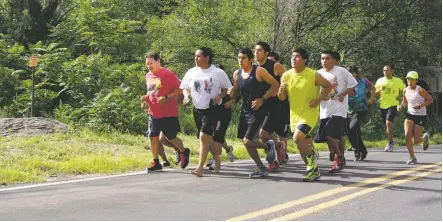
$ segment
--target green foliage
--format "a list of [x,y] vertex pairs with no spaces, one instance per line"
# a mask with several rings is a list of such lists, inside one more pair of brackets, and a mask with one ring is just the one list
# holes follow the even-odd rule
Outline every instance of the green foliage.
[[0,82],[0,106],[2,107],[11,105],[14,97],[18,90],[19,85],[20,83],[17,74],[14,73],[13,70],[5,67],[0,67],[0,77],[1,75]]
[[[237,67],[236,52],[239,48],[250,47],[260,40],[269,42],[273,50],[280,54],[286,67],[290,67],[291,49],[295,46],[302,46],[310,52],[310,67],[320,68],[320,52],[325,49],[333,49],[339,51],[343,58],[340,65],[356,64],[364,76],[374,81],[382,75],[382,68],[385,63],[394,63],[396,75],[400,76],[410,69],[420,69],[424,66],[441,66],[441,0],[415,1],[411,0],[337,1],[303,0],[296,1],[274,0],[255,1],[201,0],[138,0],[124,1],[106,0],[20,1],[0,1],[0,117],[21,117],[30,115],[31,71],[27,66],[30,54],[38,54],[39,64],[35,71],[35,115],[55,118],[75,126],[87,126],[96,130],[141,133],[146,132],[147,114],[140,109],[140,98],[146,91],[145,80],[144,53],[148,50],[159,50],[168,68],[176,72],[179,77],[195,64],[193,55],[199,46],[210,46],[215,53],[214,63],[222,63],[230,76]],[[370,114],[363,130],[365,139],[384,140],[384,125],[379,119],[378,105],[371,107]],[[180,120],[183,133],[196,135],[191,107],[180,107]],[[429,123],[426,129],[433,134],[441,134],[441,114],[429,107]],[[232,138],[236,136],[240,106],[234,108],[232,121],[226,136]],[[394,126],[395,135],[402,138],[404,116],[400,113]],[[434,75],[424,71],[419,74],[424,77]]]

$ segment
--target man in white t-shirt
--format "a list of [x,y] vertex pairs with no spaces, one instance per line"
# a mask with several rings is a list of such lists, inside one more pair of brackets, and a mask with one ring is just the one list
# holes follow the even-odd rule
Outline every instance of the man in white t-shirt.
[[199,166],[190,173],[201,177],[203,174],[203,169],[209,150],[214,157],[215,165],[215,172],[220,172],[220,157],[223,141],[220,136],[213,135],[219,118],[215,105],[220,105],[223,97],[227,96],[227,89],[233,87],[226,73],[212,64],[213,55],[211,49],[204,47],[200,47],[195,54],[195,60],[196,66],[187,71],[181,83],[180,88],[183,89],[184,99],[184,103],[189,102],[189,93],[191,97],[194,107],[193,113],[196,124],[200,134],[199,138],[200,142],[200,153]]
[[344,68],[336,65],[338,59],[336,56],[337,54],[331,51],[324,51],[321,55],[321,62],[323,68],[317,71],[325,78],[332,83],[333,88],[326,100],[322,101],[320,104],[320,126],[315,139],[316,142],[327,142],[330,151],[333,158],[333,163],[331,171],[329,172],[334,173],[343,169],[345,165],[344,154],[344,136],[346,133],[346,122],[348,106],[348,94],[353,93],[354,89],[357,85],[356,81],[353,77],[351,73]]

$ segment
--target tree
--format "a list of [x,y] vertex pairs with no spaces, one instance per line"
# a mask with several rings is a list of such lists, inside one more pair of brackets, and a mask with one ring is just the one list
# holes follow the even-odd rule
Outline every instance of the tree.
[[54,27],[58,25],[64,17],[65,14],[69,12],[72,8],[70,1],[66,0],[8,0],[9,8],[9,22],[12,41],[17,41],[23,45],[27,46],[30,43],[35,43],[39,41],[46,40],[50,32],[51,27]]

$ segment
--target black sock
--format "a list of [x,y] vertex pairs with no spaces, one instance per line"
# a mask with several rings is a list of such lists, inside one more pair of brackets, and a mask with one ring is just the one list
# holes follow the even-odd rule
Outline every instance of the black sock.
[[154,159],[154,163],[159,164],[160,164],[159,159]]

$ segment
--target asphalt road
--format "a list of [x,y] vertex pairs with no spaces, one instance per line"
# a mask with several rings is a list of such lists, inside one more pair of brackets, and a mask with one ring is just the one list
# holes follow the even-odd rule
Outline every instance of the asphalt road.
[[312,183],[302,182],[302,174],[305,168],[298,155],[292,155],[289,164],[283,166],[280,171],[265,178],[251,179],[247,177],[255,165],[250,161],[241,161],[224,164],[220,174],[214,174],[207,171],[204,177],[198,178],[189,174],[189,170],[173,169],[148,174],[140,172],[128,175],[81,181],[74,181],[33,186],[25,186],[0,189],[0,220],[323,220],[411,220],[442,221],[442,146],[432,146],[426,151],[416,148],[417,165],[404,165],[409,156],[405,148],[398,148],[392,153],[386,153],[379,149],[370,149],[367,160],[362,162],[352,162],[352,152],[346,152],[347,166],[342,172],[335,174],[328,173],[331,164],[327,153],[321,153],[319,164],[322,176],[319,181]]

